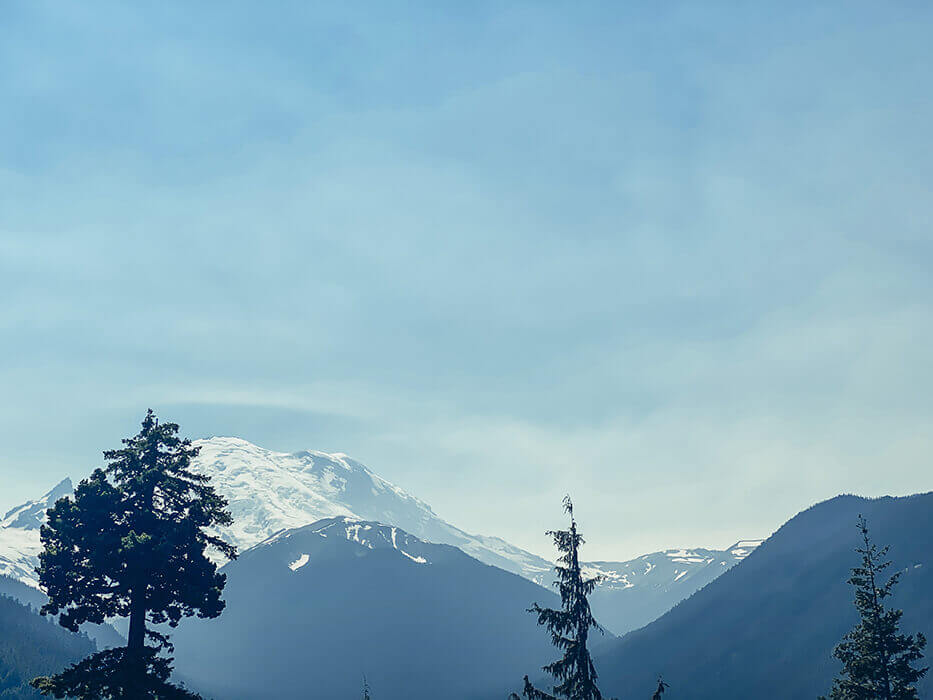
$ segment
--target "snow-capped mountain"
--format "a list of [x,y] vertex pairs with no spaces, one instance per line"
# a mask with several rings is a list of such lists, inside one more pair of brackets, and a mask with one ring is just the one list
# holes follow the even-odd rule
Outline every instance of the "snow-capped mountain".
[[[344,517],[393,525],[427,541],[455,546],[483,562],[512,572],[542,584],[552,567],[551,563],[495,537],[469,534],[438,517],[429,505],[375,474],[365,466],[345,455],[311,451],[285,453],[268,450],[238,438],[215,437],[193,442],[201,451],[193,465],[196,470],[211,477],[212,485],[227,498],[234,521],[233,525],[219,530],[220,535],[243,551],[282,530],[301,527],[325,518]],[[71,481],[66,479],[42,497],[11,510],[0,524],[0,572],[32,585],[37,584],[33,568],[38,564],[40,526],[46,511],[59,497],[73,493]]]
[[235,524],[219,533],[242,551],[264,540],[280,530],[299,527],[327,518],[344,517],[396,526],[423,540],[455,546],[481,561],[539,582],[543,581],[552,567],[551,563],[495,537],[472,535],[450,524],[435,514],[429,505],[375,474],[365,466],[344,454],[313,451],[286,453],[270,451],[241,439],[225,437],[194,441],[201,451],[194,468],[211,477],[214,487],[228,499]]
[[46,510],[60,498],[73,493],[73,484],[67,477],[40,498],[23,504],[7,512],[0,521],[0,575],[5,575],[33,586],[37,585],[34,569],[38,564],[38,556],[42,549],[39,530],[45,519]]
[[610,562],[604,561],[588,562],[583,565],[585,576],[600,576],[602,580],[592,596],[592,607],[598,620],[616,634],[622,634],[647,624],[740,562],[759,546],[764,540],[742,540],[726,550],[696,549],[675,549],[647,554],[625,562]]
[[[323,519],[342,518],[380,523],[403,530],[426,542],[452,545],[484,563],[509,571],[548,588],[554,580],[552,563],[496,537],[471,534],[441,519],[428,504],[389,482],[345,454],[308,451],[289,453],[270,451],[239,438],[215,437],[193,442],[201,449],[193,468],[210,477],[214,486],[229,502],[234,524],[217,532],[242,552],[282,531],[298,529]],[[597,561],[586,564],[586,572],[604,577],[592,600],[597,617],[610,629],[618,634],[648,623],[740,561],[759,541],[748,541],[724,551],[701,549],[661,551],[624,562]],[[72,494],[72,483],[67,478],[42,497],[10,510],[0,522],[0,572],[35,587],[40,544],[38,531],[47,509],[61,496]]]
[[747,540],[738,542],[727,550],[712,550],[703,548],[666,550],[644,555],[632,560],[620,562],[595,561],[582,564],[585,576],[600,576],[603,588],[624,590],[638,586],[668,589],[680,582],[688,581],[710,567],[726,569],[740,562],[764,540]]

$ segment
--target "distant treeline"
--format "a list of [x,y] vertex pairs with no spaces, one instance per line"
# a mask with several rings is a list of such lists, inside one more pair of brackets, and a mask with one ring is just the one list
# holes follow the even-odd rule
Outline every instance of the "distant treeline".
[[39,694],[29,686],[29,681],[36,676],[56,671],[87,656],[97,650],[92,641],[82,634],[73,634],[63,629],[52,621],[38,616],[35,610],[4,595],[0,595],[0,700],[35,700]]

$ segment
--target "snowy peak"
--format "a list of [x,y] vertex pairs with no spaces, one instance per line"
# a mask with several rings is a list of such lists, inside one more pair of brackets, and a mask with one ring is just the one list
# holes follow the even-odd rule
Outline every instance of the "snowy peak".
[[[362,464],[341,453],[328,453],[310,450],[291,453],[271,451],[236,437],[215,437],[192,442],[200,453],[192,462],[193,469],[209,477],[216,490],[227,499],[233,519],[232,526],[217,529],[215,533],[234,545],[242,552],[283,530],[293,530],[324,519],[339,518],[381,523],[399,528],[423,541],[452,545],[481,561],[541,583],[547,578],[553,564],[497,538],[474,535],[459,529],[437,516],[428,504],[377,475]],[[38,528],[46,510],[58,497],[72,493],[71,481],[65,480],[42,498],[11,510],[0,526],[0,571],[36,586],[34,571],[40,546]]]
[[305,568],[311,561],[350,551],[356,556],[363,556],[367,554],[366,550],[395,552],[406,561],[419,565],[427,565],[434,560],[438,549],[444,546],[426,543],[397,527],[345,517],[325,519],[304,527],[277,533],[245,553],[245,558],[249,559],[256,555],[266,557],[275,552],[282,565],[294,572]]
[[597,561],[583,564],[585,575],[600,576],[601,580],[594,593],[592,604],[598,620],[617,634],[623,634],[651,622],[679,602],[703,587],[740,562],[760,544],[762,540],[743,540],[726,550],[717,550],[701,548],[667,550],[644,555],[628,561],[620,562]]
[[655,588],[668,588],[692,578],[703,572],[704,586],[710,573],[718,575],[747,557],[763,540],[742,540],[726,550],[714,550],[702,548],[684,549],[671,549],[644,555],[632,560],[621,562],[596,561],[584,564],[584,572],[589,576],[598,576],[602,578],[601,587],[619,589],[649,586]]
[[34,587],[38,584],[34,569],[38,564],[38,556],[42,549],[40,539],[40,528],[46,519],[46,512],[58,499],[73,494],[73,484],[67,477],[38,499],[27,502],[8,511],[0,522],[0,573]]
[[214,487],[227,498],[234,520],[234,525],[221,533],[243,550],[262,541],[278,530],[298,528],[324,518],[346,517],[402,524],[413,524],[436,517],[428,505],[374,474],[364,466],[341,453],[333,454],[308,450],[294,453],[282,453],[264,449],[239,438],[212,438],[193,442],[201,451],[194,463],[194,469],[211,477]]
[[0,522],[0,528],[19,528],[27,530],[38,530],[45,520],[46,512],[56,501],[65,496],[70,496],[73,492],[73,486],[70,478],[65,478],[40,498],[23,504],[8,511]]
[[[341,527],[347,538],[373,550],[402,533],[419,541],[451,545],[486,564],[506,569],[548,588],[553,580],[553,563],[514,546],[500,538],[467,533],[437,516],[428,504],[386,480],[343,453],[328,453],[310,450],[288,453],[268,450],[236,437],[213,437],[192,442],[200,451],[192,463],[193,469],[211,478],[212,485],[228,500],[234,524],[215,531],[242,552],[285,531],[303,530],[306,526]],[[685,549],[654,553],[626,562],[592,562],[586,565],[587,574],[602,576],[600,588],[617,590],[678,587],[696,577],[695,583],[705,582],[714,572],[721,573],[745,557],[760,541],[740,541],[728,550]],[[47,509],[59,498],[73,493],[71,480],[65,479],[39,499],[10,510],[0,522],[0,571],[36,586],[34,569],[40,548],[39,530]],[[325,528],[315,537],[336,536]],[[416,557],[421,555],[407,548],[403,551]]]
[[551,563],[498,538],[473,535],[457,528],[436,515],[429,505],[374,473],[365,466],[342,453],[328,453],[309,450],[291,453],[284,453],[267,450],[239,438],[216,437],[193,442],[201,451],[193,465],[196,470],[210,477],[215,488],[228,499],[235,524],[218,533],[243,551],[282,530],[292,530],[323,519],[340,518],[379,523],[400,528],[423,541],[453,545],[486,564],[497,566],[540,583],[552,567]]

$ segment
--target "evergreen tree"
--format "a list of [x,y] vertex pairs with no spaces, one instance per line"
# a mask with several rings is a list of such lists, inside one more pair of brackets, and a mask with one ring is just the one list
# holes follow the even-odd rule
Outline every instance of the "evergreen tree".
[[364,674],[363,681],[363,693],[362,700],[371,700],[370,691],[370,687]]
[[659,677],[658,682],[658,686],[653,696],[652,695],[652,700],[662,700],[662,696],[665,691],[670,687],[669,684],[665,683],[661,677]]
[[563,502],[565,511],[570,515],[570,530],[548,531],[561,555],[556,569],[558,576],[557,584],[562,602],[560,610],[542,608],[536,603],[529,610],[537,615],[539,625],[545,626],[551,635],[552,643],[564,653],[561,658],[542,668],[558,682],[552,688],[552,694],[535,688],[525,675],[523,695],[530,700],[603,700],[596,683],[597,674],[587,647],[587,639],[591,628],[602,630],[591,614],[588,598],[599,581],[599,577],[585,579],[582,574],[577,551],[584,541],[577,529],[571,500],[568,495]]
[[859,624],[846,635],[834,651],[834,655],[843,665],[842,676],[835,680],[830,696],[834,700],[915,700],[919,697],[914,684],[925,675],[927,668],[916,668],[915,664],[922,659],[926,641],[922,633],[915,636],[901,634],[898,630],[903,611],[885,607],[885,600],[891,596],[899,578],[899,573],[892,574],[884,584],[879,581],[891,563],[885,559],[889,547],[879,548],[872,543],[866,520],[859,515],[858,526],[864,545],[855,550],[862,555],[862,565],[854,568],[849,582],[855,589],[855,605],[861,617]]
[[199,452],[188,440],[178,438],[178,424],[160,423],[149,409],[138,435],[123,440],[123,448],[105,452],[106,468],[96,470],[76,488],[74,498],[61,498],[48,512],[48,523],[41,528],[42,551],[37,572],[50,601],[42,609],[42,614],[59,615],[59,624],[75,632],[83,622],[100,623],[111,617],[129,617],[127,646],[100,652],[52,677],[34,678],[33,686],[58,698],[178,698],[198,697],[169,683],[172,659],[159,654],[174,650],[167,635],[150,628],[146,624],[177,626],[182,617],[216,618],[225,607],[221,595],[226,578],[205,555],[206,547],[213,547],[229,558],[237,556],[233,546],[208,532],[208,528],[233,522],[225,501],[208,483],[209,479],[190,470],[191,461]]

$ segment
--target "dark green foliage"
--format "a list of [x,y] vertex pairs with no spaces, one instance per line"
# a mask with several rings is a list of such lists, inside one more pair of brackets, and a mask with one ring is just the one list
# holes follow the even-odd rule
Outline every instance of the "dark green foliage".
[[93,643],[84,635],[76,635],[62,629],[49,620],[42,618],[32,609],[8,597],[0,595],[0,700],[34,700],[39,694],[28,686],[29,679],[39,674],[52,672],[94,651]]
[[123,440],[123,448],[103,453],[108,466],[98,469],[75,490],[74,498],[61,498],[48,512],[48,522],[40,530],[44,547],[37,572],[50,599],[41,612],[59,616],[59,624],[73,631],[86,622],[101,624],[108,617],[130,618],[127,647],[101,653],[53,678],[38,678],[33,685],[60,698],[66,693],[79,697],[125,697],[119,688],[130,682],[135,698],[166,697],[171,660],[156,658],[156,652],[173,649],[166,635],[146,627],[148,623],[177,626],[181,618],[194,615],[205,618],[217,617],[225,607],[221,597],[226,578],[204,554],[208,545],[233,558],[234,548],[205,529],[232,523],[225,500],[212,489],[206,477],[190,471],[190,460],[198,454],[187,439],[179,439],[177,424],[160,424],[150,409],[137,436]]
[[168,683],[171,672],[171,659],[159,656],[157,648],[147,647],[141,652],[136,652],[124,647],[99,652],[70,667],[56,676],[35,678],[32,684],[45,695],[52,695],[57,698],[74,698],[78,700],[97,700],[101,698],[123,698],[134,700],[138,698],[154,698],[160,700],[199,700],[200,696]]
[[885,607],[885,601],[891,596],[900,576],[899,572],[892,575],[882,584],[881,579],[891,562],[885,559],[889,546],[879,548],[871,541],[866,520],[860,515],[857,523],[864,544],[855,550],[863,556],[861,566],[855,567],[848,581],[855,589],[855,606],[860,616],[860,622],[845,635],[833,654],[843,664],[842,677],[835,679],[830,697],[834,700],[916,700],[919,696],[915,686],[928,669],[915,667],[922,658],[926,640],[922,634],[904,635],[899,632],[899,625],[903,614],[901,610]]
[[556,569],[558,576],[557,584],[562,604],[560,610],[544,608],[535,603],[529,611],[537,615],[539,625],[544,625],[551,635],[552,643],[564,653],[561,658],[543,667],[545,671],[554,677],[557,683],[552,689],[553,694],[535,688],[525,675],[523,695],[531,700],[555,700],[562,697],[571,700],[603,700],[596,683],[597,674],[587,646],[588,635],[591,628],[600,629],[591,612],[588,598],[599,581],[598,577],[584,579],[578,557],[578,551],[584,540],[577,530],[570,498],[565,496],[564,509],[571,516],[570,530],[548,531],[561,555]]

